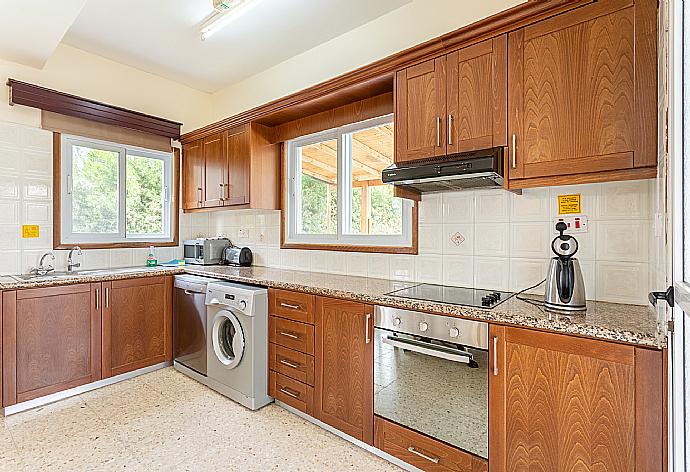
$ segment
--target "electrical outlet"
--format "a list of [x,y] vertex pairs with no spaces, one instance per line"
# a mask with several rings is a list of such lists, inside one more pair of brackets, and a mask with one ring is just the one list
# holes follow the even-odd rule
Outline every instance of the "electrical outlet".
[[566,233],[570,234],[583,233],[588,233],[588,220],[587,216],[583,215],[578,215],[576,216],[565,216],[559,217],[554,219],[553,224],[553,233],[556,234],[559,232],[555,230],[555,225],[559,222],[564,222],[567,226]]
[[249,237],[248,232],[249,231],[245,228],[242,228],[238,230],[238,238],[247,238]]

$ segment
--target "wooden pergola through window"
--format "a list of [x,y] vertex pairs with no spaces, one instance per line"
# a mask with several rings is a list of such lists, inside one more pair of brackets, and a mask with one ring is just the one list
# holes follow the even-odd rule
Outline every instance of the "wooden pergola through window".
[[[361,233],[368,234],[370,229],[370,222],[371,208],[368,190],[372,187],[385,185],[381,180],[382,171],[393,163],[393,124],[391,123],[352,133],[352,188],[361,188]],[[337,191],[337,140],[331,140],[301,147],[301,158],[302,172],[327,184],[328,193]],[[327,218],[328,225],[331,221],[330,213]]]

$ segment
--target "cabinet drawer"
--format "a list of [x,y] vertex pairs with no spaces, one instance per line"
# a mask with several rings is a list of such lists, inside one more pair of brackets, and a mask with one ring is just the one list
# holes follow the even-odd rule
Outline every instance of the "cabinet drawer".
[[448,471],[459,472],[486,472],[488,468],[488,462],[482,459],[421,434],[375,416],[375,447],[425,471],[444,472]]
[[296,322],[273,316],[269,316],[269,341],[276,344],[308,354],[314,355],[314,326],[302,323]]
[[269,369],[294,379],[312,386],[314,385],[314,357],[273,343],[269,343]]
[[315,296],[304,293],[284,290],[272,289],[269,294],[271,307],[271,315],[277,316],[299,322],[314,324],[314,310]]
[[310,415],[313,415],[313,388],[305,384],[275,372],[269,371],[269,395],[282,402]]

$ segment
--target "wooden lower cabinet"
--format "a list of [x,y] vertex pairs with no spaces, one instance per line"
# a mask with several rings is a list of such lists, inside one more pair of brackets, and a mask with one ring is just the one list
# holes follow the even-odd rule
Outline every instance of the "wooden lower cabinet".
[[105,378],[149,366],[172,359],[172,276],[162,276],[120,280],[103,283],[103,325],[102,348],[102,371]]
[[442,472],[450,471],[459,472],[488,472],[488,461],[465,452],[425,435],[416,432],[377,416],[375,420],[375,447],[412,465],[425,471]]
[[315,367],[314,416],[321,421],[334,427],[343,432],[368,444],[373,444],[373,307],[361,303],[321,297],[316,298],[315,318]]
[[101,376],[101,323],[100,284],[79,284],[66,286],[2,292],[2,405],[5,407],[99,380]]
[[492,326],[490,336],[496,339],[497,350],[493,352],[490,362],[498,368],[490,377],[490,437],[489,460],[492,472],[545,471],[621,471],[654,472],[663,470],[663,352],[615,343],[515,328]]

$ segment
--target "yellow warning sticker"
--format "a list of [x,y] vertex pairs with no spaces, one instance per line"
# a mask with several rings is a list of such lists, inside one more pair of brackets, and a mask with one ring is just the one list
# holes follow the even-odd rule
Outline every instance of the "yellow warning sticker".
[[22,238],[38,238],[39,236],[39,225],[23,225],[22,228]]
[[558,195],[558,201],[559,215],[566,214],[577,214],[581,213],[581,198],[580,194],[572,194],[570,195]]

